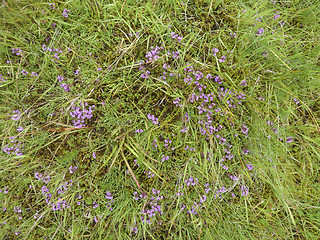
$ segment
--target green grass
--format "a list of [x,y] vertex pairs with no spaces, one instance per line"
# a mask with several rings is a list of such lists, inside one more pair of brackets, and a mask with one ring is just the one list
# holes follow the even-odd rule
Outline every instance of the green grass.
[[[0,164],[0,239],[318,239],[320,231],[320,160],[320,73],[319,2],[310,0],[266,1],[219,0],[173,1],[102,1],[76,0],[55,3],[54,9],[45,1],[13,1],[4,1],[0,7],[0,87],[0,137],[1,141]],[[83,128],[77,125],[72,114],[77,106],[81,115],[87,113]],[[161,48],[157,58],[150,61],[146,55],[157,46]],[[158,124],[152,124],[151,115],[158,119]],[[62,15],[65,8],[69,10],[68,17]],[[193,79],[191,85],[185,82],[189,76]],[[172,38],[172,31],[183,39]],[[148,69],[148,78],[141,77]],[[214,47],[220,51],[213,55]],[[164,64],[171,65],[167,71]],[[139,70],[142,60],[144,68]],[[202,132],[206,125],[207,133]]]

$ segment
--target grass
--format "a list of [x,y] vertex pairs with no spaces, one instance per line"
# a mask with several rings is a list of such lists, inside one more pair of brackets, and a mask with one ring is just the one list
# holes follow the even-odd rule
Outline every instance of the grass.
[[44,1],[14,1],[3,1],[0,10],[0,75],[0,137],[2,144],[0,171],[0,233],[1,239],[317,239],[320,232],[319,173],[320,132],[319,29],[319,2],[295,0],[285,1],[200,0],[192,1],[103,1],[75,0],[50,4]]

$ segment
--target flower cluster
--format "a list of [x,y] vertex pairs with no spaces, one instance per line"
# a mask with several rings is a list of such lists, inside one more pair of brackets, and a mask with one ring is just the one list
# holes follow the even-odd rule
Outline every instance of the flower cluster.
[[55,9],[55,3],[49,3],[49,6],[53,9]]
[[219,58],[219,62],[225,62],[226,56],[223,55],[221,58],[220,60]]
[[36,179],[41,180],[47,184],[48,184],[50,180],[50,176],[49,175],[45,175],[38,172],[35,173],[35,178],[38,178]]
[[149,114],[147,114],[148,119],[151,120],[152,120],[153,124],[157,125],[158,124],[159,124],[158,120],[159,119],[154,117],[156,116]]
[[153,195],[150,200],[151,200],[146,208],[143,209],[140,213],[144,215],[141,217],[142,222],[149,224],[152,224],[152,221],[155,219],[156,215],[162,215],[163,213],[161,205],[161,200],[164,198],[162,197],[164,196],[160,195],[160,191],[155,189],[152,189],[152,193]]
[[109,200],[107,204],[107,207],[110,211],[113,210],[112,206],[111,205],[113,201],[113,197],[111,193],[108,191],[107,190],[105,197],[108,201]]
[[187,186],[191,186],[189,185],[193,186],[197,185],[198,181],[198,178],[196,178],[190,177],[190,178],[185,180],[185,184],[186,182]]
[[297,106],[300,102],[300,101],[295,98],[293,99]]
[[173,101],[173,105],[174,104],[177,106],[182,107],[184,106],[178,103],[182,100],[178,97]]
[[293,141],[293,137],[287,137],[287,141],[285,142],[289,143]]
[[167,52],[168,56],[172,56],[173,59],[180,58],[179,54],[181,53],[178,51],[173,51],[171,52],[169,51]]
[[14,212],[18,213],[18,219],[21,220],[22,218],[22,211],[20,207],[14,207]]
[[46,199],[46,202],[49,206],[50,202],[52,196],[52,193],[50,193],[48,188],[45,186],[44,185],[41,189],[42,194],[43,194]]
[[17,48],[12,48],[12,54],[16,54],[17,56],[21,55],[22,51],[21,49]]
[[76,172],[77,168],[77,166],[70,166],[69,168],[69,172],[72,174]]
[[200,197],[199,202],[200,203],[194,202],[194,203],[189,212],[189,209],[187,212],[188,214],[192,214],[196,215],[197,213],[196,209],[197,209],[207,200],[207,196],[205,195],[204,195]]
[[51,207],[52,205],[52,210],[55,211],[62,211],[67,208],[70,208],[70,204],[67,203],[67,201],[62,199],[63,198],[58,198],[58,201],[52,204]]
[[68,181],[62,185],[56,188],[58,194],[62,194],[68,190],[69,188],[73,186],[73,182],[72,179]]
[[254,167],[250,164],[246,165],[246,166],[250,172],[253,168]]
[[83,105],[82,101],[79,105],[81,106],[79,107],[74,105],[72,108],[75,111],[70,112],[70,116],[73,118],[79,119],[77,120],[71,120],[73,121],[73,125],[78,128],[86,126],[85,125],[84,120],[87,119],[91,119],[92,117],[92,112],[95,107],[95,105],[89,106],[88,110],[87,108],[86,110],[86,106],[88,106],[88,104],[86,101]]
[[2,78],[3,76],[4,75],[0,74],[0,80],[3,81],[7,81],[7,79]]
[[19,120],[21,118],[20,115],[21,117],[21,112],[18,110],[13,110],[14,115],[13,115],[11,119],[15,121]]
[[241,196],[247,196],[249,193],[249,189],[244,185],[242,185],[241,188]]
[[141,74],[141,78],[147,79],[148,77],[149,79],[150,71],[146,70],[148,71],[145,71],[145,73]]
[[217,56],[216,55],[219,51],[219,49],[218,48],[214,48],[213,50],[212,48],[213,54],[213,56]]
[[146,56],[144,57],[146,57],[148,61],[153,61],[159,58],[159,55],[158,55],[160,52],[160,50],[163,50],[163,47],[157,47],[159,46],[154,47],[152,46],[151,48],[152,50],[148,52]]
[[278,15],[279,11],[277,11],[274,15],[274,20],[275,20],[280,17],[279,13]]
[[1,194],[2,190],[6,195],[8,192],[8,187],[4,187],[3,191],[1,188],[0,191]]
[[68,18],[68,14],[70,11],[71,10],[64,9],[62,15],[63,16],[66,18]]
[[24,147],[24,145],[21,146],[21,143],[16,140],[12,140],[16,137],[13,137],[9,138],[13,141],[11,141],[12,145],[10,148],[9,145],[6,145],[3,149],[4,152],[8,154],[10,154],[14,153],[18,156],[22,156],[24,154],[21,151],[21,147]]
[[171,35],[172,39],[177,39],[179,43],[183,38],[184,37],[180,36],[174,32],[172,32]]
[[228,34],[234,38],[236,38],[236,33],[230,33]]
[[[67,91],[67,92],[71,90],[68,85],[69,84],[63,83],[59,86],[62,88],[66,91]],[[57,78],[60,83],[64,80],[64,77],[63,77],[59,75],[58,76]]]
[[264,29],[263,28],[259,28],[258,30],[257,28],[257,35],[259,36],[263,34],[264,33]]
[[155,174],[150,171],[146,172],[145,170],[145,174],[146,173],[148,178],[152,178],[155,177]]
[[162,157],[161,161],[164,162],[167,160],[169,160],[169,156],[162,155]]
[[52,53],[51,57],[51,61],[56,62],[54,63],[59,63],[55,60],[59,60],[60,58],[59,54],[63,53],[62,52],[62,50],[61,49],[52,47],[53,48],[48,47],[44,44],[43,43],[42,47],[44,51],[48,51]]

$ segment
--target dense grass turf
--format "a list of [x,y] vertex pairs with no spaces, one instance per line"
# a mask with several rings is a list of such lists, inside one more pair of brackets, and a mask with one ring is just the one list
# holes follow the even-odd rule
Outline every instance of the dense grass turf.
[[274,1],[260,0],[134,1],[72,0],[67,2],[25,1],[3,0],[0,9],[0,72],[0,137],[2,145],[0,156],[0,239],[319,239],[320,233],[320,161],[320,70],[320,3],[315,0],[300,0]]

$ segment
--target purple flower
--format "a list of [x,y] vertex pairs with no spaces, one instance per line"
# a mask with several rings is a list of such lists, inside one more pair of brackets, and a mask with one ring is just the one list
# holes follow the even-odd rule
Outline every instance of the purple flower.
[[235,176],[231,175],[230,178],[234,181],[238,181],[239,178]]
[[249,164],[247,165],[246,165],[249,171],[251,171],[253,168],[254,167],[250,164]]
[[23,70],[21,71],[22,75],[27,75],[29,73],[27,71]]
[[145,73],[141,74],[141,78],[147,79],[148,78],[149,78],[150,71],[149,73],[148,69]]
[[241,195],[243,196],[247,196],[249,194],[249,190],[246,186],[242,185],[241,188]]
[[287,143],[289,143],[293,141],[293,137],[287,137]]
[[96,158],[96,153],[94,152],[93,151],[92,155],[95,160]]
[[66,18],[68,18],[68,14],[70,11],[71,10],[64,9],[62,15],[63,16]]
[[59,86],[62,88],[67,92],[71,90],[69,86],[68,85],[68,84],[63,83]]
[[20,114],[22,113],[18,110],[13,110],[13,113],[15,113],[12,117],[11,119],[15,121],[19,120],[20,118]]
[[257,31],[259,36],[263,34],[264,33],[264,29],[263,28],[259,28]]
[[179,43],[183,38],[184,37],[182,37],[177,34],[174,33],[176,32],[173,32],[171,33],[172,39],[177,39]]
[[156,116],[149,114],[147,114],[148,119],[153,121],[153,124],[156,124],[154,125],[159,124],[158,120],[159,119],[154,117]]
[[69,172],[72,174],[77,170],[77,166],[72,167],[74,166],[70,166],[69,168]]
[[218,60],[221,62],[225,62],[226,56],[223,55],[221,58],[221,59]]
[[181,130],[180,132],[187,132],[188,131],[188,127],[187,126],[182,129]]
[[23,131],[23,127],[19,126],[20,127],[16,130],[20,132]]
[[134,132],[138,133],[142,133],[143,131],[143,129],[138,129]]
[[13,48],[12,51],[12,53],[17,55],[17,56],[21,55],[21,51],[23,50],[17,48]]
[[243,88],[244,87],[248,85],[247,84],[246,80],[242,80],[240,84]]
[[59,75],[58,74],[57,78],[59,81],[60,82],[64,80],[64,77],[63,77]]
[[275,20],[280,17],[279,13],[278,15],[279,11],[277,11],[274,15],[274,20]]
[[163,162],[167,160],[169,160],[169,156],[162,155],[162,157],[161,161]]
[[216,56],[216,53],[220,52],[219,51],[219,49],[215,48],[211,51],[213,51],[213,55]]
[[247,137],[248,133],[248,129],[249,130],[246,125],[243,125],[242,129],[241,127],[241,132],[245,134]]
[[179,97],[177,97],[173,102],[173,104],[178,105],[179,102],[181,101]]
[[296,105],[300,103],[300,101],[295,98],[293,100],[295,101]]
[[113,199],[112,194],[108,191],[107,190],[105,198],[109,200],[112,200]]
[[146,56],[144,57],[146,57],[148,61],[153,61],[159,58],[159,55],[157,55],[161,52],[160,51],[161,48],[157,46],[155,47],[152,46],[151,48],[152,50],[148,52]]
[[202,195],[204,196],[200,197],[200,203],[201,203],[205,202],[207,198],[206,195]]

